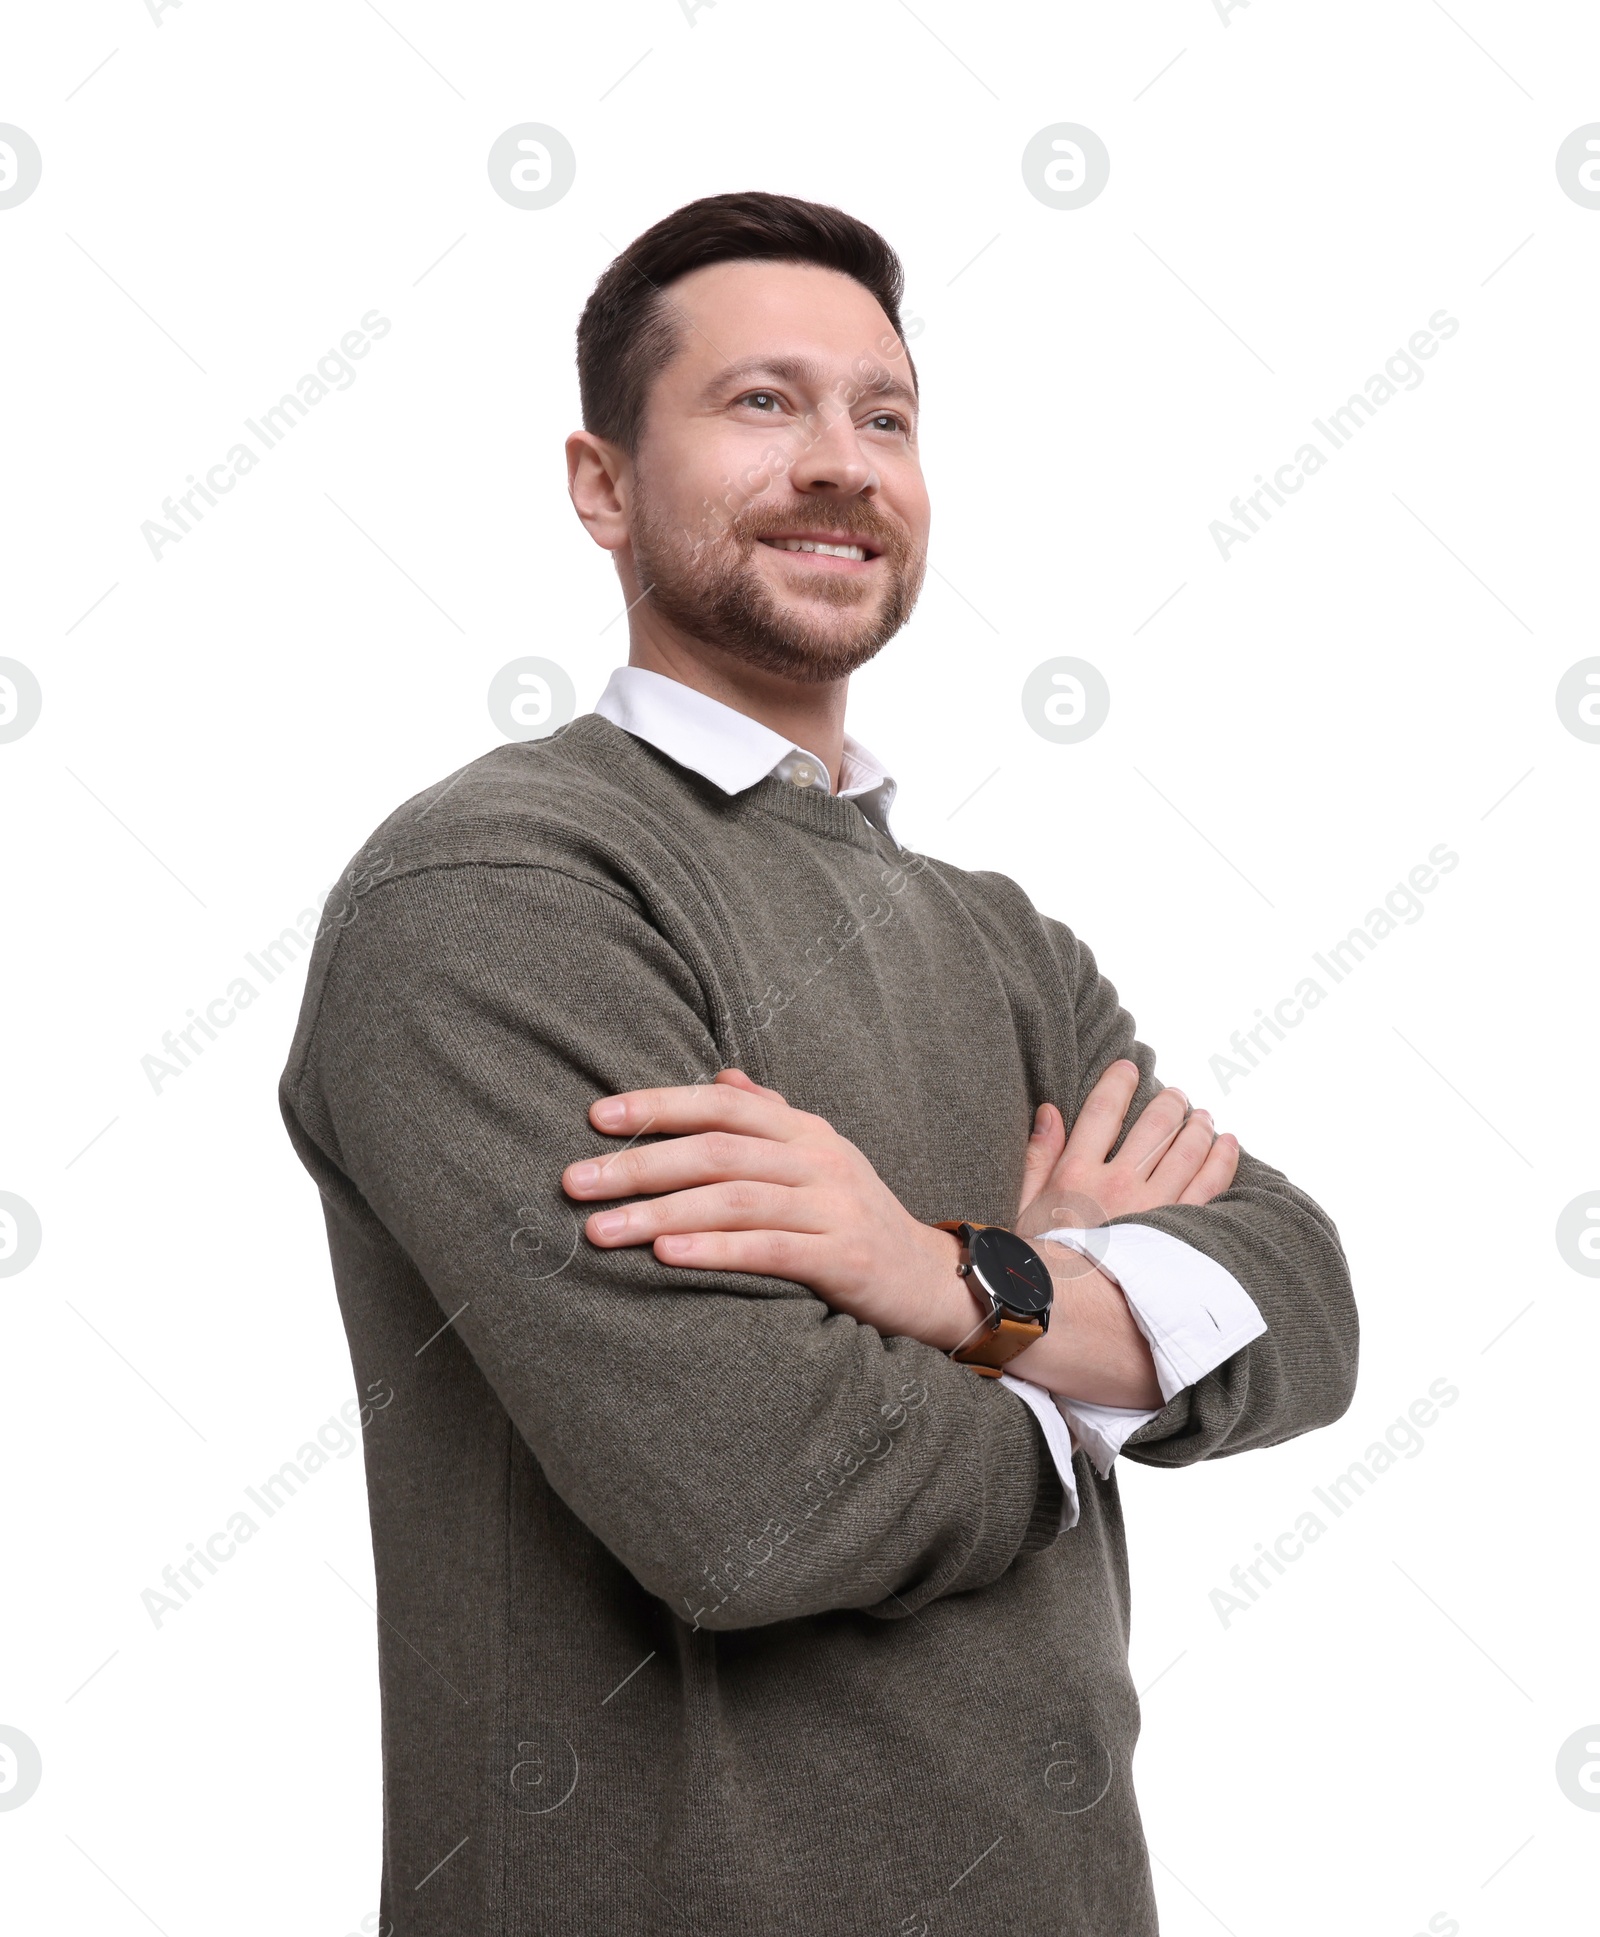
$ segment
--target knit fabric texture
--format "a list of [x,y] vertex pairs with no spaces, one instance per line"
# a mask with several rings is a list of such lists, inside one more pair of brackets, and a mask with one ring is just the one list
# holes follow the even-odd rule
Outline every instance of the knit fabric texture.
[[[1001,874],[968,872],[899,848],[849,801],[768,777],[733,798],[594,714],[543,740],[501,747],[398,810],[367,843],[330,899],[280,1097],[291,1138],[319,1187],[358,1392],[393,1390],[363,1435],[378,1595],[384,1782],[383,1919],[401,1937],[747,1937],[1052,1932],[1068,1937],[1154,1937],[1156,1910],[1130,1773],[1139,1713],[1128,1670],[1129,1580],[1117,1486],[1076,1456],[1081,1523],[1059,1536],[1060,1486],[1036,1420],[1017,1395],[913,1339],[881,1336],[788,1280],[666,1267],[646,1247],[597,1251],[558,1181],[566,1164],[620,1147],[588,1125],[593,1100],[629,1088],[702,1082],[732,1064],[838,1128],[917,1218],[1013,1223],[1032,1114],[1047,1099],[1071,1122],[1105,1067],[1128,1056],[1141,1071],[1129,1122],[1162,1085],[1091,950]],[[1123,1457],[1168,1468],[1276,1443],[1339,1417],[1353,1392],[1358,1331],[1345,1260],[1331,1219],[1277,1170],[1244,1152],[1232,1188],[1212,1202],[1137,1214],[1225,1265],[1255,1300],[1269,1329],[1139,1429]]]

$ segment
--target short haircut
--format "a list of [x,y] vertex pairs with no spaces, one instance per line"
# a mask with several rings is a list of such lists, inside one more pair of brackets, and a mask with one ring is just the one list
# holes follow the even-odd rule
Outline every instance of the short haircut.
[[[632,453],[638,447],[650,386],[679,348],[680,336],[673,305],[665,293],[675,281],[697,269],[725,261],[766,260],[814,264],[854,278],[876,298],[905,348],[900,312],[905,276],[897,253],[874,229],[834,207],[761,191],[709,196],[682,206],[637,237],[605,270],[588,299],[577,329],[577,354],[583,427]],[[905,350],[914,386],[916,370]]]

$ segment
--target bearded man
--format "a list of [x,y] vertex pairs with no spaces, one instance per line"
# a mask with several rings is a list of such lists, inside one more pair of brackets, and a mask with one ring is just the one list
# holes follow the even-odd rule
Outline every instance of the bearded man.
[[1006,879],[908,853],[889,830],[894,781],[844,727],[848,679],[903,627],[922,583],[930,524],[897,257],[873,230],[836,209],[754,192],[696,201],[641,235],[601,276],[577,331],[583,425],[566,452],[576,514],[614,561],[629,614],[629,653],[594,709],[545,739],[502,746],[398,810],[365,847],[317,949],[281,1096],[290,1133],[319,1186],[357,1382],[394,1388],[364,1438],[378,1589],[385,1812],[382,1918],[402,1937],[521,1931],[615,1937],[1039,1932],[1152,1937],[1157,1915],[1130,1774],[1139,1711],[1128,1668],[1129,1582],[1114,1460],[1167,1468],[1274,1444],[1339,1417],[1354,1389],[1357,1321],[1336,1228],[1311,1198],[1166,1087],[1087,945]]

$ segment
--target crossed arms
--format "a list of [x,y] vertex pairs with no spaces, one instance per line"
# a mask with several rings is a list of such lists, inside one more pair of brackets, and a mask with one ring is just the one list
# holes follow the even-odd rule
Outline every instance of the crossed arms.
[[[943,1596],[988,1585],[1058,1536],[1062,1490],[1029,1409],[998,1381],[980,1379],[909,1330],[919,1295],[932,1313],[935,1245],[917,1231],[928,1274],[898,1279],[865,1260],[863,1233],[901,1231],[910,1257],[910,1214],[870,1213],[875,1180],[841,1148],[827,1160],[850,1178],[853,1242],[824,1265],[819,1241],[800,1272],[796,1247],[827,1232],[788,1231],[763,1211],[753,1229],[718,1230],[693,1210],[689,1230],[641,1232],[635,1242],[582,1241],[562,1180],[597,1097],[624,1097],[665,1072],[722,1065],[703,979],[632,901],[553,867],[459,862],[387,878],[362,900],[360,918],[324,938],[281,1096],[290,1135],[322,1190],[334,1251],[373,1284],[422,1280],[450,1327],[418,1366],[501,1408],[562,1501],[648,1591],[687,1620],[708,1603],[704,1575],[784,1523],[799,1530],[741,1592],[699,1624],[740,1628],[851,1607],[896,1620]],[[1338,1236],[1324,1213],[1282,1175],[1191,1116],[1146,1178],[1168,1194],[1136,1217],[1208,1253],[1248,1290],[1268,1330],[1173,1399],[1127,1445],[1129,1457],[1170,1466],[1279,1441],[1340,1416],[1354,1384],[1355,1314]],[[1060,1066],[1083,1071],[1060,1110],[1075,1132],[1105,1075],[1119,1125],[1117,1062],[1135,1065],[1137,1111],[1124,1150],[1180,1110],[1087,949],[1059,925],[1040,926],[1040,1011],[1072,1050]],[[804,1134],[754,1137],[770,1164],[833,1146],[782,1101],[733,1080],[688,1095]],[[1087,1279],[1102,1343],[1069,1381],[1139,1377],[1116,1301]],[[683,1192],[773,1189],[774,1179],[675,1184],[661,1172],[646,1216],[670,1215]],[[1057,1123],[1030,1162],[1045,1197],[1071,1143]],[[744,1263],[666,1261],[656,1251],[677,1235]],[[1117,1227],[1112,1189],[1148,1165],[1102,1162],[1093,1187]],[[712,1130],[687,1130],[635,1154],[669,1166]],[[755,1266],[762,1231],[788,1245],[794,1277]],[[1204,1143],[1211,1153],[1176,1194],[1166,1164]],[[1085,1132],[1068,1167],[1094,1162],[1101,1132]],[[857,1323],[845,1299],[885,1299],[877,1318]],[[1207,1203],[1185,1193],[1217,1187],[1231,1155],[1234,1179]],[[822,1484],[833,1488],[826,1511],[805,1512]],[[981,1207],[949,1205],[925,1214],[981,1214]]]
[[[728,1068],[710,1084],[634,1091],[597,1100],[588,1111],[595,1128],[629,1141],[620,1152],[567,1165],[562,1187],[578,1201],[637,1196],[651,1200],[590,1215],[584,1233],[598,1247],[648,1244],[664,1265],[767,1274],[804,1284],[828,1305],[887,1336],[912,1337],[949,1353],[972,1332],[977,1306],[957,1272],[957,1238],[912,1217],[859,1151],[820,1116],[792,1108],[778,1092]],[[1181,1091],[1163,1087],[1150,1099],[1115,1152],[1140,1077],[1137,1064],[1121,1058],[1101,1074],[1068,1133],[1058,1107],[1042,1103],[1036,1113],[1014,1227],[1025,1235],[1173,1204],[1203,1205],[1229,1187],[1238,1168],[1238,1140],[1215,1136],[1208,1111],[1191,1111]],[[1151,1351],[1118,1285],[1087,1256],[1060,1243],[1040,1242],[1056,1287],[1056,1314],[1047,1335],[1010,1363],[1011,1373],[1066,1397],[1120,1409],[1159,1409],[1163,1399]],[[640,1148],[632,1140],[647,1133],[670,1139]]]

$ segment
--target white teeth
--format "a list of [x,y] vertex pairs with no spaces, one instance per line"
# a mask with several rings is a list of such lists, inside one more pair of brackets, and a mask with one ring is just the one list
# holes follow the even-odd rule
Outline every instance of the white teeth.
[[834,556],[864,562],[867,556],[863,548],[852,545],[836,545],[797,539],[782,538],[767,541],[776,548],[788,550]]

